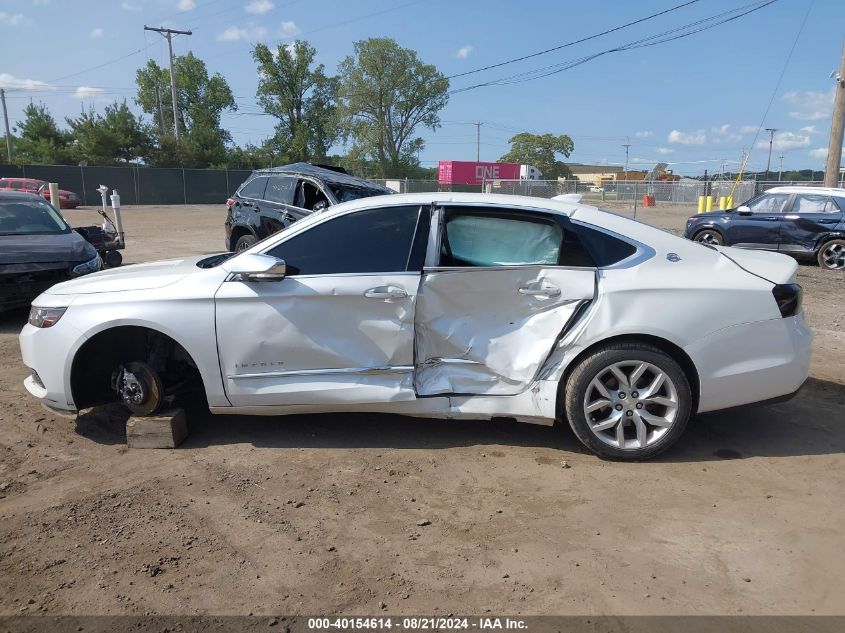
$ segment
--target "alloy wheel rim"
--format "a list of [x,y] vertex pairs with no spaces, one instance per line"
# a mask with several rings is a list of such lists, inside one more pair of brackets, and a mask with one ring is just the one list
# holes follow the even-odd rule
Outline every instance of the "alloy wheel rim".
[[246,250],[251,246],[243,242],[239,244],[237,248],[237,252],[242,252]]
[[677,389],[670,377],[654,364],[637,360],[630,360],[611,364],[598,371],[590,382],[584,396],[583,409],[588,426],[597,439],[614,448],[625,450],[643,449],[653,445],[667,434],[676,421],[680,407]]
[[845,268],[845,245],[839,244],[832,244],[825,248],[822,255],[822,258],[826,267],[832,269],[841,269]]
[[700,243],[715,246],[721,245],[716,236],[710,232],[704,232],[696,237],[696,241]]

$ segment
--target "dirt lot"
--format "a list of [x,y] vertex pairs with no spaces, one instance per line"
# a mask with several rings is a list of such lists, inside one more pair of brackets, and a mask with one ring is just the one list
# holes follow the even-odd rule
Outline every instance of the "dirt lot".
[[[51,415],[25,393],[16,337],[26,313],[0,314],[0,614],[264,614],[484,613],[559,614],[844,614],[845,555],[841,535],[845,517],[845,363],[845,275],[802,265],[806,312],[816,335],[812,377],[798,398],[778,406],[696,418],[677,447],[656,461],[636,465],[606,462],[582,451],[571,433],[558,429],[506,423],[438,421],[374,415],[332,415],[262,418],[192,415],[188,440],[179,451],[126,451],[122,417],[118,411],[89,413],[74,421]],[[126,262],[221,250],[223,207],[128,208]],[[678,230],[688,211],[661,207],[640,217]],[[97,221],[91,210],[66,211],[76,225]]]

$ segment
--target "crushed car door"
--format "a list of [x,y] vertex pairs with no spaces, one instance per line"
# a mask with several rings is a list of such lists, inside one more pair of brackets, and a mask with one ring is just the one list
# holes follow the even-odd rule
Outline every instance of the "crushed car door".
[[220,364],[228,399],[235,406],[299,405],[382,402],[414,399],[413,382],[414,309],[428,230],[428,219],[425,215],[420,255],[415,262],[417,223],[421,223],[419,206],[397,206],[351,212],[316,224],[294,233],[265,253],[286,261],[287,273],[281,281],[228,281],[222,284],[215,297],[216,321]]
[[490,207],[444,206],[436,216],[439,239],[430,250],[429,262],[436,253],[437,265],[425,268],[417,300],[415,389],[418,395],[458,394],[515,395],[529,388],[559,336],[580,306],[594,298],[597,275],[591,260],[565,217],[539,212]]

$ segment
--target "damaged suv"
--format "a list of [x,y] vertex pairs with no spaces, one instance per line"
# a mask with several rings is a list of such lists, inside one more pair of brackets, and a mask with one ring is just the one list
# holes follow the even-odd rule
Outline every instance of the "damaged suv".
[[27,193],[0,192],[0,311],[28,306],[30,301],[55,283],[100,270],[103,262],[94,247],[70,227],[63,217],[39,195]]
[[784,255],[702,245],[630,219],[578,203],[508,195],[431,193],[360,199],[311,216],[246,251],[141,264],[103,272],[56,285],[37,299],[20,337],[23,361],[32,371],[24,386],[53,410],[69,413],[120,398],[135,413],[153,413],[194,383],[214,414],[273,414],[364,411],[445,418],[509,417],[545,425],[565,419],[586,448],[614,459],[644,459],[662,452],[679,438],[692,414],[789,397],[806,381],[812,338],[802,313],[796,261]]
[[340,167],[296,163],[285,166],[256,170],[227,202],[227,217],[225,221],[226,250],[240,252],[249,248],[258,241],[313,213],[322,211],[335,204],[372,196],[391,194],[392,190],[372,182],[349,175]]

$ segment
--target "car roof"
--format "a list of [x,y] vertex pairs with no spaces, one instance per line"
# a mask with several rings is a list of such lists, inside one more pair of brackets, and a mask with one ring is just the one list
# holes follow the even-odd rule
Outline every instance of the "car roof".
[[845,188],[835,188],[808,186],[779,186],[767,190],[763,193],[776,193],[799,194],[813,194],[845,197]]
[[253,175],[292,174],[312,176],[331,184],[337,184],[369,188],[392,193],[393,191],[377,183],[368,180],[330,169],[302,162],[292,164],[261,169],[253,171]]
[[29,200],[35,200],[44,202],[44,198],[38,194],[11,190],[0,190],[0,201]]

